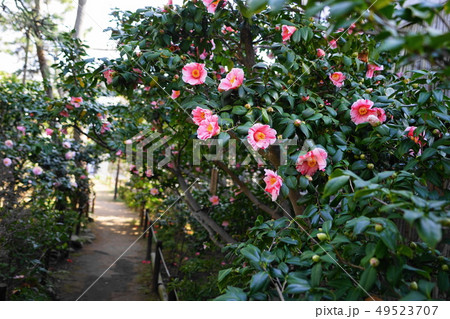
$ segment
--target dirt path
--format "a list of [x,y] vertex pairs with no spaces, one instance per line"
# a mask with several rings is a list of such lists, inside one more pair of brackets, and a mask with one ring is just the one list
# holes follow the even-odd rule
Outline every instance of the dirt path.
[[[71,256],[72,263],[68,263],[67,268],[58,285],[58,295],[60,300],[76,300],[140,235],[140,228],[138,227],[137,214],[130,211],[123,203],[113,201],[113,193],[104,185],[97,183],[95,189],[97,196],[95,206],[94,222],[89,225],[96,238],[91,244],[85,244],[83,248]],[[126,254],[99,279],[79,300],[102,301],[110,301],[127,300],[131,301],[154,300],[155,296],[149,293],[144,274],[149,272],[150,265],[141,264],[145,254],[145,240],[141,239],[128,250]]]

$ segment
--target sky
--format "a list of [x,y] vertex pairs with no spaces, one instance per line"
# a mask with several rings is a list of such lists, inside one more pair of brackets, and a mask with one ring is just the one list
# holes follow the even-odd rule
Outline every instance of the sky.
[[[116,26],[110,22],[112,17],[109,14],[114,7],[123,10],[135,11],[136,9],[143,8],[147,6],[160,7],[164,6],[168,0],[87,0],[82,29],[82,40],[91,48],[87,51],[90,56],[99,58],[104,57],[112,58],[118,56],[114,41],[109,41],[109,33],[102,31],[110,26]],[[0,53],[0,70],[11,73],[23,67],[23,61],[18,58],[18,56],[4,53]],[[58,28],[63,31],[68,31],[72,29],[74,25],[76,17],[77,0],[71,0],[73,3],[73,10],[64,15],[63,25]],[[42,5],[42,11],[51,13],[55,12],[59,13],[63,11],[62,7],[58,0],[50,0],[50,6]],[[13,39],[15,35],[11,33],[2,34],[2,41]],[[174,0],[173,3],[181,5],[184,0]]]

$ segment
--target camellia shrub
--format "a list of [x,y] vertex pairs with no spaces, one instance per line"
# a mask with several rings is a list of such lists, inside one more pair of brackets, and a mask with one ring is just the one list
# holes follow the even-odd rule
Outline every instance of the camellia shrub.
[[[419,33],[400,38],[400,26],[406,22],[427,27],[443,6],[420,4],[407,7],[403,1],[393,2],[385,1],[369,9],[365,2],[329,1],[331,17],[319,13],[323,6],[290,4],[278,11],[240,1],[186,1],[183,5],[141,9],[135,12],[114,12],[118,27],[109,29],[117,42],[121,58],[102,61],[102,65],[92,72],[66,72],[64,76],[69,83],[84,83],[73,88],[83,96],[83,88],[93,89],[101,80],[109,91],[127,98],[127,104],[110,106],[102,115],[109,130],[91,137],[121,158],[130,148],[136,156],[140,149],[136,146],[150,133],[166,138],[170,146],[153,153],[153,163],[129,167],[133,174],[160,181],[160,191],[177,192],[186,204],[186,213],[205,229],[211,241],[219,246],[225,246],[234,266],[219,273],[218,281],[222,294],[216,300],[410,300],[447,299],[449,286],[446,236],[449,224],[449,154],[447,72],[439,66],[448,49],[444,35]],[[251,207],[256,221],[245,236],[236,236],[221,223],[245,217],[216,214],[225,204]],[[409,70],[405,65],[419,54],[432,63],[429,70]],[[95,122],[98,109],[92,103],[79,110],[88,121]],[[167,158],[169,162],[159,168],[155,164]],[[428,44],[417,49],[411,41]],[[233,204],[237,194],[245,199]],[[213,156],[222,150],[225,156]]]

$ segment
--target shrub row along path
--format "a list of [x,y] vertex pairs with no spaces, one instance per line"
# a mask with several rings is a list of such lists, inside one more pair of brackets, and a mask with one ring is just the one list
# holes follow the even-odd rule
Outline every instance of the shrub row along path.
[[[75,301],[141,234],[141,229],[137,223],[138,215],[130,210],[121,202],[114,201],[112,192],[108,187],[97,182],[95,188],[97,196],[95,205],[94,220],[89,226],[95,238],[91,244],[85,244],[82,249],[71,255],[65,267],[66,271],[57,285],[58,300]],[[145,257],[145,239],[140,239],[82,296],[81,301],[112,301],[127,300],[131,301],[154,300],[156,296],[149,294],[148,283],[144,272],[150,272],[150,265],[141,263]]]

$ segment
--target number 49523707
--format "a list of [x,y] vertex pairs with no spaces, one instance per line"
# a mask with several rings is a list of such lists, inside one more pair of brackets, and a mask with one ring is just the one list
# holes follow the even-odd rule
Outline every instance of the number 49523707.
[[382,306],[384,307],[380,306],[376,309],[376,312],[380,315],[389,315],[393,316],[398,315],[402,315],[406,316],[410,315],[429,315],[434,316],[438,308],[438,306]]

